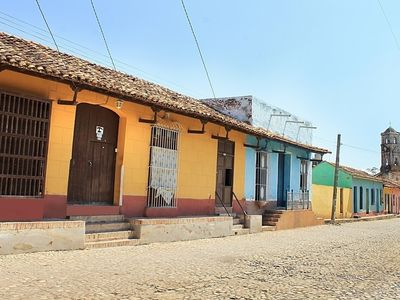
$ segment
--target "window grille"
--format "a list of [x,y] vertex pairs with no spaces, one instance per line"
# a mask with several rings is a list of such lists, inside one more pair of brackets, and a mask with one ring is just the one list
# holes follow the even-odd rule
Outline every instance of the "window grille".
[[267,153],[262,151],[257,151],[256,154],[256,173],[255,194],[255,200],[259,201],[263,201],[267,200]]
[[159,125],[153,125],[151,129],[150,157],[149,176],[148,196],[147,207],[176,207],[177,174],[178,168],[178,156],[179,130],[167,128]]
[[44,187],[45,171],[49,133],[49,128],[51,105],[49,101],[28,98],[3,92],[0,92],[0,196],[21,196],[38,197],[43,196]]
[[308,161],[306,160],[300,160],[300,190],[303,191],[307,191],[308,189]]

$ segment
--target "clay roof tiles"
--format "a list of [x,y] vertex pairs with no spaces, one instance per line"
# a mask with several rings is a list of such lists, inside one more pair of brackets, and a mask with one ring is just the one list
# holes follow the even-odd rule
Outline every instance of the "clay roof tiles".
[[[376,176],[371,175],[364,171],[350,167],[341,165],[339,165],[339,169],[355,177],[368,180],[379,182],[382,182],[382,179]],[[327,162],[333,166],[335,166],[335,164],[330,162]]]
[[67,83],[71,82],[85,89],[111,94],[116,97],[129,101],[156,107],[188,116],[206,120],[213,123],[226,126],[241,132],[278,141],[318,153],[328,153],[329,151],[325,149],[299,143],[288,139],[261,128],[257,128],[221,113],[193,98],[183,95],[161,86],[121,72],[110,69],[64,53],[60,53],[55,50],[37,43],[0,32],[0,69],[5,68],[36,76]]

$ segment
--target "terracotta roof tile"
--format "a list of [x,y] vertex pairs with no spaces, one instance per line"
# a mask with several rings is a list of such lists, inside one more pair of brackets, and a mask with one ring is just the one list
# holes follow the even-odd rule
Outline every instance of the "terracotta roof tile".
[[328,150],[295,142],[261,128],[257,128],[216,111],[212,108],[193,98],[183,95],[161,86],[121,72],[116,71],[64,53],[60,53],[48,47],[4,33],[0,31],[0,67],[7,68],[37,76],[65,82],[72,81],[77,85],[89,90],[101,91],[105,93],[109,92],[125,100],[158,107],[185,115],[205,120],[228,127],[241,132],[279,141],[318,153],[328,153]]
[[[379,182],[382,182],[382,179],[378,177],[371,175],[364,171],[350,167],[341,165],[339,165],[339,169],[355,177],[368,180]],[[335,164],[330,162],[327,162],[333,166],[335,166]]]

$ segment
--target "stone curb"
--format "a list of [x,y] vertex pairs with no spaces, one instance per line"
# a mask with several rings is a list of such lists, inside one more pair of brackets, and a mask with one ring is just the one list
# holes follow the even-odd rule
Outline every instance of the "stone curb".
[[[389,219],[396,218],[400,218],[400,215],[390,214],[386,214],[388,215],[382,215],[367,217],[356,218],[340,219],[336,219],[336,224],[347,223],[357,222],[366,221],[372,221]],[[331,220],[330,219],[326,219],[324,220],[325,224],[331,224]]]

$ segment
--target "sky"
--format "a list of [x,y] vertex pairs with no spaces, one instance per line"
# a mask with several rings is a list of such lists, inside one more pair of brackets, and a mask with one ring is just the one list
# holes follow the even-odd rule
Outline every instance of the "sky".
[[[272,105],[277,106],[313,123],[317,128],[314,132],[313,144],[331,150],[333,154],[324,156],[327,160],[335,161],[336,135],[342,134],[341,164],[363,169],[380,166],[380,134],[390,125],[400,131],[400,46],[395,43],[400,40],[400,0],[380,0],[390,24],[386,20],[377,0],[249,0],[245,1],[233,0],[184,0],[196,33],[217,97],[252,95]],[[94,0],[95,5],[113,57],[119,70],[160,84],[183,94],[197,98],[211,98],[212,93],[180,0],[116,0],[112,1]],[[40,0],[42,9],[62,51],[105,65],[110,66],[110,61],[89,0]],[[53,44],[34,0],[1,1],[0,10],[0,30],[53,47]]]

